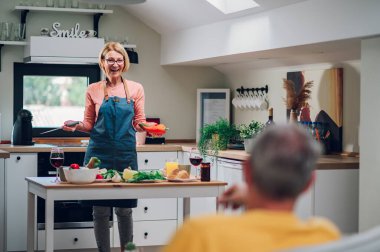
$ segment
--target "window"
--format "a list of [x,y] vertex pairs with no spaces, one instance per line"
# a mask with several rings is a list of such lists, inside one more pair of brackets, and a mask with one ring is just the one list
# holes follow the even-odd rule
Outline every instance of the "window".
[[65,120],[83,120],[86,88],[89,84],[100,80],[100,68],[96,65],[79,65],[45,64],[34,64],[14,63],[14,121],[16,120],[17,114],[21,109],[27,109],[32,113],[33,117],[32,126],[33,124],[33,137],[68,137],[89,136],[85,133],[75,132],[73,133],[60,130],[49,133],[45,135],[40,135],[41,132],[61,126]]
[[225,14],[229,14],[257,7],[259,6],[255,1],[251,0],[205,0],[208,2],[216,8]]

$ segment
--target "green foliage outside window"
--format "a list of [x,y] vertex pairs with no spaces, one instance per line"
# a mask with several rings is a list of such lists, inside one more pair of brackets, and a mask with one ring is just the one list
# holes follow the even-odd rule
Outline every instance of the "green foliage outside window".
[[26,76],[24,80],[24,105],[34,105],[57,106],[84,106],[85,100],[85,94],[87,86],[87,77],[62,77],[40,76]]

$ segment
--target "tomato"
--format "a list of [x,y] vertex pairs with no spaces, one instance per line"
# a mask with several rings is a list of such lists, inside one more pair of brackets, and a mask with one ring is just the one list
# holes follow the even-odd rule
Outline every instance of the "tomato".
[[103,175],[99,174],[97,174],[96,177],[96,179],[103,179]]
[[74,163],[70,165],[70,169],[80,169],[80,168],[79,164]]

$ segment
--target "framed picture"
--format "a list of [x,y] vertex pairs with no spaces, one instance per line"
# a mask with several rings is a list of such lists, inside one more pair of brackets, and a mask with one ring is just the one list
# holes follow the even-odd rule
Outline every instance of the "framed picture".
[[230,122],[230,89],[197,89],[197,111],[196,134],[196,141],[198,142],[200,135],[200,129],[206,124],[214,123],[220,118],[226,119]]

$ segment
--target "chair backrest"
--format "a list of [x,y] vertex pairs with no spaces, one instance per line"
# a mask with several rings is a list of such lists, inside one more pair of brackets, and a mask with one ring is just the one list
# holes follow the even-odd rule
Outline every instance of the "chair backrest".
[[349,236],[337,241],[332,242],[327,244],[309,247],[298,248],[296,249],[290,250],[287,252],[380,252],[380,226],[379,226],[372,229],[356,234]]

